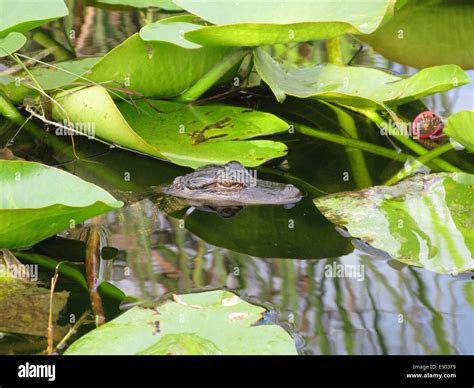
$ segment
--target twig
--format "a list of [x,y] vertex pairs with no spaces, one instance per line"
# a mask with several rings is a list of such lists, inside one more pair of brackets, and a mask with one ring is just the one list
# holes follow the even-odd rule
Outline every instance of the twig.
[[58,267],[61,263],[58,263],[54,274],[51,280],[50,298],[49,303],[49,314],[47,334],[47,354],[50,355],[53,353],[54,335],[53,311],[53,300],[55,287],[59,276]]
[[76,334],[80,326],[85,322],[87,317],[90,315],[91,312],[88,308],[75,323],[57,345],[54,349],[54,352],[57,352],[63,348],[68,340],[74,335]]

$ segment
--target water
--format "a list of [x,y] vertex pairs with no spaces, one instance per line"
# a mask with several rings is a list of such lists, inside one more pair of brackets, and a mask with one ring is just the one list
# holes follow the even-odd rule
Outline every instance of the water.
[[[283,137],[290,149],[286,160],[273,162],[258,171],[260,178],[293,183],[304,182],[305,199],[293,209],[287,210],[280,207],[247,207],[238,216],[225,220],[214,214],[195,211],[183,221],[184,212],[167,216],[152,198],[141,199],[154,186],[170,183],[176,177],[191,170],[151,158],[82,139],[76,141],[75,151],[82,158],[78,162],[72,154],[68,138],[51,143],[51,136],[36,138],[22,131],[11,149],[18,156],[58,166],[106,189],[117,192],[130,192],[137,200],[129,200],[129,206],[95,219],[109,230],[108,244],[120,250],[119,255],[103,274],[126,293],[145,299],[158,300],[167,294],[214,288],[225,288],[235,291],[244,298],[267,307],[271,311],[265,319],[282,325],[294,336],[301,354],[474,354],[473,310],[466,300],[467,284],[473,280],[468,276],[439,275],[416,267],[399,268],[385,255],[358,244],[356,248],[322,217],[310,201],[310,197],[364,187],[353,165],[354,155],[342,147],[296,135]],[[143,15],[135,11],[113,11],[84,6],[79,2],[69,2],[73,11],[66,21],[66,28],[78,32],[73,44],[78,54],[85,55],[105,53],[143,26]],[[236,98],[233,103],[246,104],[329,130],[344,131],[335,114],[320,103],[303,102],[289,98],[283,106],[264,99],[245,101]],[[468,97],[473,95],[472,84],[424,101],[428,106],[444,114],[472,107]],[[372,185],[380,184],[400,168],[401,164],[364,153]],[[413,70],[391,63],[368,50],[358,62],[372,62],[406,74]],[[376,137],[368,124],[359,117],[353,116],[361,137],[390,147],[390,141]],[[5,143],[17,130],[11,125],[1,120],[0,140]],[[341,264],[354,270],[346,276],[331,277]],[[80,303],[69,307],[68,313],[79,313],[85,307]],[[348,172],[351,179],[343,179]]]

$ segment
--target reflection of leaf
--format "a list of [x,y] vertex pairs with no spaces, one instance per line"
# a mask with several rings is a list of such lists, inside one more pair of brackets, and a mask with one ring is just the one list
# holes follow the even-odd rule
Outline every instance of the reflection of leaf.
[[277,325],[252,325],[261,320],[264,308],[245,302],[232,293],[218,290],[200,293],[174,296],[174,301],[165,302],[154,310],[135,307],[114,320],[87,334],[71,345],[65,354],[221,354],[260,355],[296,354],[295,344],[287,332]]
[[75,224],[123,205],[117,201],[112,196],[102,189],[61,170],[37,163],[21,161],[0,161],[0,224],[0,248],[17,248],[30,246]]
[[243,46],[256,46],[283,43],[297,42],[330,38],[349,33],[370,33],[377,29],[386,14],[391,11],[391,2],[387,0],[374,0],[362,2],[357,2],[345,0],[312,0],[310,4],[304,1],[284,0],[267,0],[263,1],[247,0],[232,1],[224,0],[203,1],[183,0],[174,1],[185,10],[217,25],[185,33],[186,39],[204,45]]
[[302,98],[310,97],[346,105],[365,108],[381,108],[384,104],[388,106],[395,106],[432,94],[471,82],[466,73],[456,65],[446,65],[425,69],[410,77],[404,78],[371,68],[342,66],[327,64],[292,70],[285,69],[282,65],[274,60],[263,49],[256,49],[255,64],[257,72],[270,87],[278,100],[283,101],[286,95],[290,95]]
[[462,173],[441,173],[424,176],[416,176],[391,187],[379,186],[357,192],[340,193],[313,200],[316,205],[326,217],[334,223],[346,227],[352,236],[364,240],[376,248],[386,251],[394,258],[410,265],[421,266],[438,273],[454,273],[474,270],[474,176]]
[[378,52],[390,60],[410,66],[420,68],[445,64],[456,64],[466,69],[474,69],[474,22],[474,3],[467,1],[437,0],[425,0],[423,1],[409,1],[385,24],[371,35],[363,35],[359,37],[367,42]]
[[463,289],[466,300],[472,307],[474,310],[474,282],[470,281],[469,281],[464,284],[464,288]]
[[[167,101],[138,101],[133,105],[122,101],[116,105],[104,88],[96,86],[73,93],[67,93],[57,96],[58,100],[67,113],[72,122],[83,122],[94,123],[95,135],[102,139],[133,150],[168,159],[177,164],[189,166],[194,168],[212,163],[222,164],[236,159],[246,166],[257,166],[269,159],[286,155],[286,146],[282,143],[266,140],[247,140],[255,137],[287,131],[288,124],[271,114],[238,107],[214,104],[199,106],[186,105]],[[54,108],[53,115],[56,120],[63,120],[62,112]]]
[[319,212],[315,210],[310,201],[303,200],[290,210],[280,206],[248,206],[232,219],[224,219],[216,214],[195,211],[185,219],[186,228],[205,240],[212,244],[246,254],[261,257],[298,258],[320,258],[341,256],[350,252],[352,248],[350,243],[334,230],[334,226],[325,219]]
[[450,137],[464,146],[468,151],[474,152],[474,110],[469,111],[463,111],[455,113],[449,117],[446,124],[444,128],[444,133]]

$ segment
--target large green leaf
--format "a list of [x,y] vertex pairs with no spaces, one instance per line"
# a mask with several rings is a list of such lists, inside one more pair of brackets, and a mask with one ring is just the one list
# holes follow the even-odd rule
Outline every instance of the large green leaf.
[[161,98],[167,98],[179,95],[186,90],[231,52],[230,48],[216,47],[204,47],[196,49],[186,49],[167,42],[149,41],[143,41],[138,33],[133,35],[108,53],[97,63],[93,67],[87,77],[91,82],[102,83],[107,82],[112,86],[120,86],[139,93],[146,97]]
[[387,58],[406,65],[419,68],[445,64],[456,64],[466,69],[474,69],[474,5],[473,1],[457,0],[425,0],[423,1],[410,1],[396,13],[392,19],[372,34],[360,37],[366,41]]
[[30,246],[48,237],[85,220],[123,205],[121,202],[115,200],[112,196],[102,189],[61,170],[37,163],[21,161],[0,161],[0,248],[18,248]]
[[10,32],[6,37],[0,38],[0,58],[10,55],[20,49],[26,43],[27,39],[23,34],[16,32]]
[[378,186],[356,192],[339,193],[314,200],[315,204],[327,218],[336,224],[344,226],[353,237],[359,238],[377,248],[388,252],[393,258],[410,265],[420,266],[438,273],[456,273],[474,270],[474,176],[463,173],[440,173],[425,176],[417,175],[392,187]]
[[38,83],[43,90],[47,92],[55,89],[67,87],[75,81],[84,82],[82,77],[86,77],[87,73],[94,64],[101,59],[98,57],[90,57],[73,60],[65,61],[46,66],[36,66],[28,72],[31,74],[22,73],[21,78],[21,82],[18,86],[16,83],[16,77],[10,76],[0,76],[0,87],[12,102],[17,103],[21,103],[26,96],[37,96],[36,90],[24,85],[31,85],[35,87]]
[[143,8],[154,7],[161,8],[165,10],[180,10],[180,7],[174,4],[172,0],[97,0],[98,3],[113,5],[120,5],[129,6],[137,8]]
[[22,32],[30,30],[47,22],[68,14],[68,10],[63,0],[30,0],[26,1],[12,0],[0,0],[0,37],[5,36],[12,31]]
[[289,70],[274,60],[263,49],[257,49],[255,53],[255,68],[264,81],[268,84],[279,101],[283,101],[286,95],[290,95],[302,98],[316,98],[340,104],[364,108],[369,108],[400,105],[419,98],[469,83],[470,79],[464,71],[456,65],[446,65],[425,69],[410,77],[402,78],[376,69],[361,67],[340,66],[331,64],[323,64],[311,67]]
[[[96,137],[133,150],[168,159],[175,163],[195,168],[212,163],[225,163],[229,161],[236,160],[247,166],[257,166],[269,159],[286,155],[286,146],[282,143],[266,140],[245,140],[255,137],[282,132],[288,130],[288,125],[274,115],[243,108],[215,104],[200,106],[187,105],[166,101],[138,101],[134,104],[120,102],[116,105],[103,87],[95,86],[72,93],[66,92],[56,98],[67,113],[70,121],[94,123]],[[62,110],[55,107],[52,114],[55,119],[61,121],[65,118]]]
[[114,320],[90,332],[72,344],[65,354],[74,355],[98,354],[103,355],[119,354],[178,355],[186,354],[191,355],[203,354],[212,355],[296,355],[295,343],[288,333],[277,325],[253,325],[259,322],[266,309],[241,300],[238,296],[230,292],[217,290],[199,293],[175,296],[173,301],[168,301],[154,309],[135,307]]
[[474,152],[474,110],[469,111],[463,111],[455,113],[449,117],[446,124],[444,128],[444,133],[464,146],[468,151]]
[[296,42],[330,38],[349,33],[358,33],[367,34],[376,30],[386,15],[391,12],[391,1],[387,0],[356,1],[348,0],[311,0],[301,1],[279,0],[206,0],[202,1],[184,0],[175,0],[175,3],[184,9],[216,25],[185,33],[186,39],[204,45],[241,46],[255,46],[280,43]]

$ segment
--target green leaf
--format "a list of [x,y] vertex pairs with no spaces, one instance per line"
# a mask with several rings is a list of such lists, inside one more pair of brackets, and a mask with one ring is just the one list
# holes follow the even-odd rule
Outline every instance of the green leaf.
[[[170,160],[177,164],[195,168],[212,163],[222,164],[236,159],[246,166],[257,166],[269,159],[284,156],[286,152],[286,146],[282,143],[266,140],[246,140],[254,137],[283,132],[288,129],[288,124],[271,114],[238,107],[214,104],[199,106],[187,105],[166,101],[137,101],[133,105],[127,102],[120,102],[116,105],[104,88],[98,86],[80,90],[75,93],[66,92],[57,96],[58,101],[66,112],[71,122],[85,122],[94,123],[96,136],[109,142],[134,150]],[[64,118],[62,111],[54,106],[53,117],[61,122]]]
[[39,94],[36,91],[26,86],[27,84],[36,86],[32,78],[33,77],[43,90],[47,92],[55,89],[67,87],[73,82],[77,80],[79,82],[84,81],[81,77],[86,76],[91,67],[100,60],[100,57],[90,57],[56,63],[48,66],[37,66],[30,70],[31,75],[24,73],[20,74],[22,83],[18,86],[16,84],[16,77],[10,76],[0,76],[0,87],[11,101],[15,103],[21,103],[26,96],[35,96]]
[[474,110],[466,111],[468,110],[455,113],[449,117],[446,124],[444,128],[444,133],[456,141],[464,146],[468,151],[474,152]]
[[246,355],[296,355],[295,343],[288,333],[277,325],[253,325],[259,322],[266,310],[262,307],[251,304],[242,300],[236,295],[226,291],[217,290],[199,293],[175,296],[173,301],[168,301],[154,309],[135,307],[114,320],[90,332],[72,344],[65,354],[72,355],[101,354],[186,354],[195,355],[199,354]]
[[394,15],[392,19],[385,24],[371,35],[360,36],[360,38],[367,42],[378,52],[390,60],[410,66],[420,68],[445,64],[456,64],[465,69],[474,69],[474,22],[474,3],[467,1],[437,0],[424,1],[410,1],[398,11]]
[[189,41],[184,38],[184,33],[202,28],[202,26],[196,24],[183,22],[168,23],[156,22],[147,25],[141,29],[139,33],[141,38],[145,41],[158,41],[171,43],[184,48],[191,49],[201,48],[202,46]]
[[335,224],[344,226],[353,237],[361,239],[376,248],[388,252],[393,258],[410,265],[419,266],[438,273],[454,273],[472,271],[474,266],[474,175],[462,173],[441,173],[424,176],[417,175],[394,186],[377,186],[357,192],[340,193],[316,199],[314,203],[327,218]]
[[241,46],[255,46],[333,38],[348,33],[370,33],[376,30],[384,18],[393,8],[390,0],[376,0],[361,2],[357,2],[346,0],[334,0],[330,1],[322,0],[303,1],[277,0],[258,1],[252,0],[206,0],[202,1],[184,0],[175,0],[175,3],[192,14],[196,15],[216,25],[185,33],[186,39],[204,45]]
[[91,72],[87,77],[90,81],[97,83],[109,82],[111,86],[122,87],[124,83],[128,89],[137,92],[145,97],[156,98],[168,98],[176,96],[182,93],[200,79],[230,53],[232,49],[216,47],[204,47],[196,49],[187,49],[167,42],[143,41],[138,33],[133,35],[109,52],[97,63],[92,67]]
[[0,9],[1,13],[0,22],[0,37],[6,36],[10,32],[14,31],[19,32],[24,32],[37,27],[50,21],[64,16],[68,14],[68,10],[63,0],[30,0],[26,1],[10,0],[0,0]]
[[425,69],[410,77],[398,77],[382,71],[370,68],[360,67],[341,66],[330,64],[324,64],[311,67],[289,70],[274,60],[262,49],[257,49],[254,59],[256,69],[260,76],[270,87],[278,100],[282,102],[287,94],[301,98],[314,98],[329,101],[334,103],[362,108],[380,108],[400,105],[425,96],[443,91],[469,83],[470,79],[464,71],[456,65],[446,65]]
[[[110,88],[114,88],[114,99],[124,94],[116,90],[125,88],[140,97],[167,98],[178,96],[197,82],[211,69],[222,61],[233,50],[229,48],[207,47],[188,49],[175,45],[179,38],[179,30],[174,29],[178,35],[169,35],[163,38],[165,41],[145,41],[140,38],[139,34],[135,34],[123,42],[101,58],[88,58],[54,64],[59,69],[54,69],[50,66],[46,67],[38,67],[32,70],[32,74],[46,91],[58,88],[65,88],[74,82],[87,83],[99,83]],[[16,86],[14,76],[0,76],[0,85],[11,101],[17,103],[22,102],[26,95],[36,96],[37,92],[23,85]],[[173,25],[177,23],[181,24],[189,20],[189,15],[165,19],[160,23],[166,30],[173,29]],[[34,84],[29,76],[24,74],[23,83]],[[174,43],[165,40],[172,38],[176,39]],[[184,41],[184,45],[195,45]]]
[[16,32],[11,32],[5,37],[0,39],[0,58],[10,55],[15,52],[19,50],[25,44],[27,40],[23,34]]
[[175,4],[172,0],[97,0],[98,3],[113,5],[120,5],[129,6],[137,8],[144,8],[155,7],[171,11],[180,10],[181,8]]
[[0,161],[0,184],[2,188],[0,192],[0,248],[18,248],[30,246],[71,226],[108,211],[122,206],[121,202],[117,201],[109,194],[102,189],[61,170],[37,163],[22,161]]

